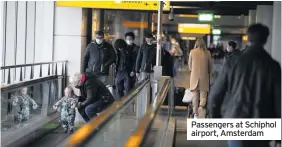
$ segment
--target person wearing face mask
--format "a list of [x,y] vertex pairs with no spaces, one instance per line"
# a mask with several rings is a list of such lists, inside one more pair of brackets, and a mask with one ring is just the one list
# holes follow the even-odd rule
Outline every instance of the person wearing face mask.
[[[156,44],[153,44],[153,38],[152,34],[147,34],[145,37],[145,42],[141,47],[138,53],[136,61],[135,70],[137,78],[138,78],[141,80],[145,79],[145,78],[149,77],[149,75],[153,73],[153,68],[156,64]],[[141,76],[140,78],[140,73],[142,73]]]
[[[139,82],[147,78],[150,78],[151,83],[153,83],[155,82],[153,74],[153,68],[156,64],[156,53],[157,49],[156,48],[156,44],[153,44],[153,38],[152,34],[146,34],[145,37],[145,43],[141,46],[137,56],[135,70],[136,74],[136,78],[137,76]],[[152,91],[155,91],[154,86],[151,85],[152,89]],[[152,99],[155,95],[155,93],[152,93]],[[141,76],[140,74],[141,72]]]
[[117,39],[114,44],[114,47],[117,52],[116,72],[116,84],[118,92],[120,98],[127,94],[129,90],[130,86],[130,80],[129,75],[132,70],[130,67],[131,63],[131,56],[126,43],[123,39]]
[[130,55],[130,61],[129,65],[130,75],[130,89],[133,88],[136,83],[135,66],[137,55],[140,47],[135,44],[134,42],[135,36],[133,32],[129,32],[125,34],[125,37],[127,45],[127,50],[129,51]]
[[108,75],[109,75],[109,69],[111,65],[115,62],[116,55],[112,45],[111,45],[105,41],[104,40],[104,35],[103,31],[97,31],[96,34],[96,39],[89,44],[88,45],[85,51],[81,68],[81,73],[86,72],[91,72],[98,77],[98,78],[102,83],[106,84]]

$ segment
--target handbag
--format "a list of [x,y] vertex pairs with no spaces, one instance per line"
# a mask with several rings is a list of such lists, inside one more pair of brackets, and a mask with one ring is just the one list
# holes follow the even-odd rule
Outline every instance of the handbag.
[[186,89],[185,92],[184,96],[182,100],[183,103],[191,103],[193,98],[192,92],[188,89]]

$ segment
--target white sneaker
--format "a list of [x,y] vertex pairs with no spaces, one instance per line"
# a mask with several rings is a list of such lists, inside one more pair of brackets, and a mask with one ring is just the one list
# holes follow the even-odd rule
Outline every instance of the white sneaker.
[[198,116],[194,114],[194,119],[198,119]]

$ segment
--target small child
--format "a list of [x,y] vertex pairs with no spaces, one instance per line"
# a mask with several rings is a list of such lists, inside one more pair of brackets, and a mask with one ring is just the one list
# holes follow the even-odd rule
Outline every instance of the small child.
[[61,113],[60,121],[66,133],[69,131],[69,133],[73,133],[74,129],[74,125],[75,117],[76,113],[75,108],[77,104],[78,100],[77,100],[73,90],[72,87],[69,86],[65,89],[64,94],[65,92],[65,96],[60,99],[53,107],[53,108]]
[[22,88],[22,89],[20,94],[13,97],[12,102],[13,106],[19,106],[20,108],[20,110],[15,117],[15,121],[19,123],[22,123],[26,121],[30,118],[30,108],[32,104],[32,109],[36,109],[38,107],[34,100],[27,94],[28,89],[27,88],[27,87]]

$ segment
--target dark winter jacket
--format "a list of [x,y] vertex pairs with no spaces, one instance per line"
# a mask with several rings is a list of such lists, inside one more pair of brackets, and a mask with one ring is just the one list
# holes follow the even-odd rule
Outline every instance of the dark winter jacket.
[[215,80],[215,81],[209,93],[208,100],[208,107],[209,111],[214,118],[281,118],[281,68],[278,62],[274,61],[271,57],[262,47],[257,47],[253,46],[244,51],[240,55],[232,57],[232,60],[229,60],[227,64],[224,64],[222,71]]
[[99,45],[94,41],[87,45],[87,47],[83,58],[83,59],[81,67],[81,72],[91,72],[97,76],[102,75],[108,75],[109,73],[109,68],[115,61],[116,55],[114,50],[112,46],[108,43],[104,41],[103,43]]
[[130,57],[131,59],[129,60],[131,60],[129,64],[129,68],[130,72],[135,72],[136,61],[137,57],[140,47],[135,44],[131,45],[129,45],[127,46],[127,50],[131,53]]
[[132,71],[131,62],[131,56],[132,52],[125,48],[126,49],[117,49],[117,57],[116,70],[119,71],[124,71],[128,73],[130,73]]
[[87,73],[84,73],[86,78],[85,79],[84,83],[80,87],[80,91],[82,100],[80,100],[81,102],[81,107],[85,107],[90,104],[100,101],[106,102],[105,104],[109,105],[110,104],[114,102],[114,99],[112,95],[106,86],[99,80],[98,80],[94,74],[90,72],[85,72]]
[[145,43],[145,44],[142,45],[138,53],[136,61],[135,71],[136,73],[143,72],[151,73],[153,72],[153,68],[156,64],[156,44],[149,45]]

